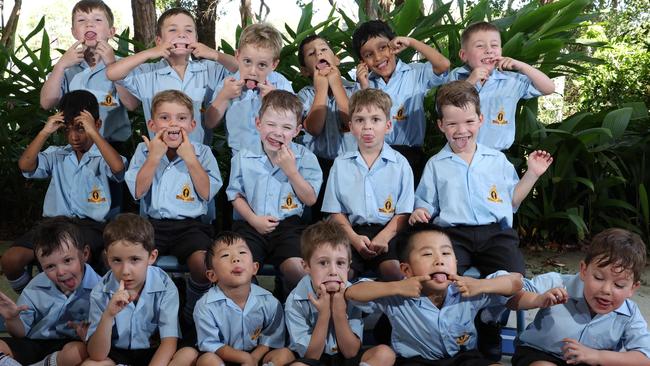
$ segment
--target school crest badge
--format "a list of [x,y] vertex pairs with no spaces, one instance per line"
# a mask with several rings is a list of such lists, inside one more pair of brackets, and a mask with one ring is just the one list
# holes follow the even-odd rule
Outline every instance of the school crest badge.
[[191,202],[195,200],[195,198],[191,196],[191,191],[190,187],[188,183],[185,183],[181,191],[181,193],[176,195],[176,198],[185,202]]
[[256,340],[260,337],[262,330],[262,328],[260,327],[256,329],[251,336],[251,340],[255,341]]
[[385,201],[383,205],[383,207],[379,208],[379,211],[382,213],[394,213],[395,211],[395,209],[392,197],[390,194],[387,199]]
[[460,346],[465,346],[468,341],[469,341],[470,335],[466,333],[463,334],[455,339],[457,345]]
[[112,95],[109,92],[105,97],[103,101],[100,102],[100,105],[103,106],[111,106],[109,107],[115,106],[117,105],[113,99]]
[[496,185],[492,185],[492,186],[490,189],[489,195],[487,199],[492,202],[498,203],[502,203],[503,202],[501,198],[499,196],[496,187]]
[[402,105],[398,110],[396,114],[396,115],[392,116],[395,121],[401,121],[406,120],[408,116],[406,114],[404,105]]
[[508,122],[505,118],[505,112],[503,109],[503,107],[501,107],[500,110],[497,115],[496,119],[491,121],[494,124],[503,125],[508,124]]
[[91,191],[90,196],[87,200],[88,202],[97,204],[101,203],[106,202],[106,198],[101,196],[101,191],[97,186],[93,186],[93,188]]
[[291,210],[297,208],[298,206],[294,201],[291,192],[289,192],[286,197],[284,201],[284,204],[281,205],[281,209],[284,210]]

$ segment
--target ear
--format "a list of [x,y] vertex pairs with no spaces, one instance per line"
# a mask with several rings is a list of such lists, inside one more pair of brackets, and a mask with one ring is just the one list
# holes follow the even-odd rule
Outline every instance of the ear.
[[459,57],[464,63],[467,62],[467,55],[464,49],[461,46],[461,49],[459,51]]
[[149,265],[153,265],[155,262],[158,256],[158,251],[159,250],[155,249],[150,253],[149,257],[148,262]]
[[437,119],[437,125],[439,130],[444,133],[443,126],[443,121],[441,119]]
[[211,283],[217,283],[218,281],[217,275],[213,269],[210,269],[206,270],[206,276]]
[[334,55],[334,65],[338,67],[340,64],[340,60],[338,56],[336,55]]
[[293,135],[292,133],[292,138],[294,138],[299,134],[302,129],[302,124],[300,123],[298,123],[295,129]]
[[260,266],[259,263],[260,262],[253,262],[253,275],[256,275],[258,271]]
[[632,285],[631,292],[631,296],[629,297],[632,297],[636,292],[639,288],[641,283],[640,282],[639,280]]
[[155,41],[156,46],[160,45],[162,42],[162,38],[160,36],[156,36]]
[[151,119],[147,121],[147,127],[150,131],[157,132],[156,129],[156,125],[153,120],[154,119]]
[[279,59],[275,59],[277,60],[274,60],[272,66],[272,70],[275,70],[279,63]]
[[390,131],[390,130],[392,127],[392,122],[389,118],[386,122],[386,130],[389,131]]
[[[82,250],[82,256],[84,263],[88,261],[90,256],[90,247],[87,245],[86,244]],[[105,250],[104,253],[105,255]]]
[[482,126],[484,120],[484,116],[481,112],[481,114],[479,114],[479,127]]
[[580,279],[584,282],[587,275],[586,270],[587,272],[587,264],[586,264],[583,259],[581,262],[580,260],[580,266],[579,273]]
[[258,131],[261,129],[261,121],[259,116],[255,118],[255,126]]
[[400,262],[400,269],[403,274],[407,277],[412,277],[413,275],[412,271],[409,264],[408,263]]
[[310,269],[309,263],[307,261],[303,260],[302,263],[303,268],[307,274],[311,274]]
[[112,39],[113,35],[114,37],[116,33],[116,28],[114,27],[110,27],[109,30],[109,34]]
[[190,132],[194,130],[196,126],[196,122],[193,118],[190,124],[190,130],[187,132]]

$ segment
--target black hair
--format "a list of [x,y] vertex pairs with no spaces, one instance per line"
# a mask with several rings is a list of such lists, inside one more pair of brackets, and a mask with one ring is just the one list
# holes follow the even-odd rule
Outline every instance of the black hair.
[[64,120],[66,123],[70,123],[84,110],[88,110],[96,121],[99,120],[99,106],[96,97],[88,91],[84,90],[75,90],[67,93],[62,97],[58,105],[58,109],[64,113]]
[[371,20],[362,24],[354,31],[352,39],[352,50],[357,58],[361,59],[360,52],[361,48],[369,39],[377,37],[384,37],[391,41],[396,36],[394,32],[387,23],[379,20]]
[[85,243],[81,231],[77,225],[76,219],[64,216],[55,216],[44,220],[36,227],[33,239],[34,252],[40,256],[48,256],[60,249],[65,245],[70,245],[80,251],[84,251]]
[[306,66],[304,59],[304,46],[310,43],[315,40],[320,39],[324,40],[327,44],[327,41],[322,37],[316,34],[311,34],[302,40],[299,45],[298,50],[298,55],[299,65],[304,67],[305,66]]
[[234,245],[236,242],[241,240],[243,242],[248,246],[248,245],[244,237],[237,233],[232,231],[223,231],[217,235],[211,245],[207,249],[205,257],[205,261],[206,269],[212,269],[212,259],[216,252],[216,247],[220,244],[224,244],[228,246]]
[[413,238],[420,233],[429,232],[438,233],[447,237],[449,237],[445,229],[437,225],[428,223],[418,223],[409,227],[397,235],[396,242],[400,262],[404,263],[408,263],[408,259],[410,254],[413,249]]

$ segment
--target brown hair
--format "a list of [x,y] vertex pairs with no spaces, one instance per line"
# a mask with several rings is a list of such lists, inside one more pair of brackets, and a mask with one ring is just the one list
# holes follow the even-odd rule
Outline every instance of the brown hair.
[[351,261],[351,244],[341,225],[331,220],[323,220],[307,227],[303,232],[301,236],[301,254],[304,261],[308,263],[316,249],[322,246],[326,245],[332,248],[335,248],[340,245],[345,246],[348,254],[348,261]]
[[382,90],[369,88],[370,89],[359,90],[352,95],[349,106],[349,115],[352,116],[354,112],[372,106],[376,107],[382,110],[386,116],[387,120],[390,119],[390,110],[392,106],[392,101],[389,95]]
[[119,241],[123,242],[127,242],[133,245],[142,245],[145,250],[150,253],[155,249],[154,240],[154,230],[152,224],[146,219],[136,214],[130,213],[126,213],[118,215],[106,225],[103,233],[103,237],[106,250],[113,244]]
[[162,27],[166,19],[173,16],[177,15],[182,14],[186,15],[191,18],[196,30],[196,21],[192,13],[186,9],[179,7],[175,7],[167,10],[161,14],[157,21],[156,28],[156,35],[160,38],[162,34]]
[[479,95],[475,87],[465,80],[460,80],[458,81],[454,81],[443,85],[437,90],[436,105],[437,112],[439,118],[442,119],[443,115],[442,107],[449,105],[452,105],[459,108],[465,108],[468,106],[472,106],[475,108],[477,115],[480,115],[480,100]]
[[238,48],[240,49],[246,45],[250,45],[261,48],[270,49],[273,53],[274,60],[278,60],[282,49],[282,37],[279,31],[271,25],[267,23],[258,23],[256,24],[252,24],[246,27],[242,32],[240,36]]
[[186,94],[181,91],[173,89],[169,89],[160,92],[155,95],[152,101],[151,106],[151,112],[152,116],[155,116],[156,111],[160,104],[167,102],[173,103],[177,103],[187,108],[189,112],[193,114],[193,102]]
[[604,267],[610,265],[617,267],[624,271],[628,270],[632,272],[635,282],[640,281],[641,277],[641,272],[646,265],[646,247],[640,236],[627,230],[618,228],[611,228],[603,231],[593,237],[584,260],[587,265],[593,262],[599,267]]
[[500,34],[499,29],[494,25],[488,22],[483,21],[479,22],[473,23],[465,28],[461,35],[461,47],[465,47],[466,42],[469,41],[470,37],[475,33],[483,31],[484,32],[492,31],[496,32]]
[[65,244],[75,248],[81,252],[83,252],[85,245],[84,238],[78,226],[78,220],[72,217],[60,216],[55,216],[44,220],[36,227],[33,239],[34,252],[39,256],[48,256],[55,252],[64,248]]
[[207,248],[205,258],[205,263],[206,269],[210,270],[213,269],[212,264],[212,259],[216,252],[216,248],[220,245],[230,246],[235,244],[236,242],[241,241],[248,246],[248,245],[244,237],[237,233],[232,231],[223,231],[217,235],[211,245]]
[[101,0],[81,0],[75,4],[72,10],[72,21],[74,25],[74,16],[76,12],[89,13],[96,9],[104,12],[107,18],[109,25],[109,27],[113,27],[114,21],[114,16],[110,8]]
[[259,112],[259,118],[261,119],[264,114],[268,109],[272,109],[277,112],[291,112],[295,114],[297,119],[296,122],[296,126],[299,125],[302,118],[303,104],[295,94],[284,90],[276,89],[271,91],[265,96],[263,97],[261,106]]

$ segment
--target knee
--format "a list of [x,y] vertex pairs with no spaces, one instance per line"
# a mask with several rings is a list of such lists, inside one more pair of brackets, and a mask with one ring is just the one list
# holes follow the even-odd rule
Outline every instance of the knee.
[[221,365],[225,363],[215,354],[213,353],[205,353],[199,357],[197,361],[196,366],[204,366],[217,365]]
[[393,365],[396,359],[395,352],[389,346],[385,345],[379,345],[370,349],[367,353],[367,358],[365,354],[362,360],[374,366]]
[[72,364],[77,365],[79,364],[88,357],[85,344],[81,342],[70,342],[65,345],[57,355],[57,364]]
[[306,273],[304,269],[303,261],[301,258],[293,257],[287,259],[282,262],[280,266],[280,270],[284,277],[287,282],[294,285],[298,283],[300,280]]
[[30,249],[21,247],[12,247],[7,250],[2,256],[0,263],[4,272],[9,276],[13,275],[18,276],[24,271],[24,267],[30,263],[35,259],[34,251]]
[[205,257],[206,251],[196,251],[189,256],[187,260],[187,265],[192,276],[194,280],[202,279],[207,281],[206,273],[205,261]]

